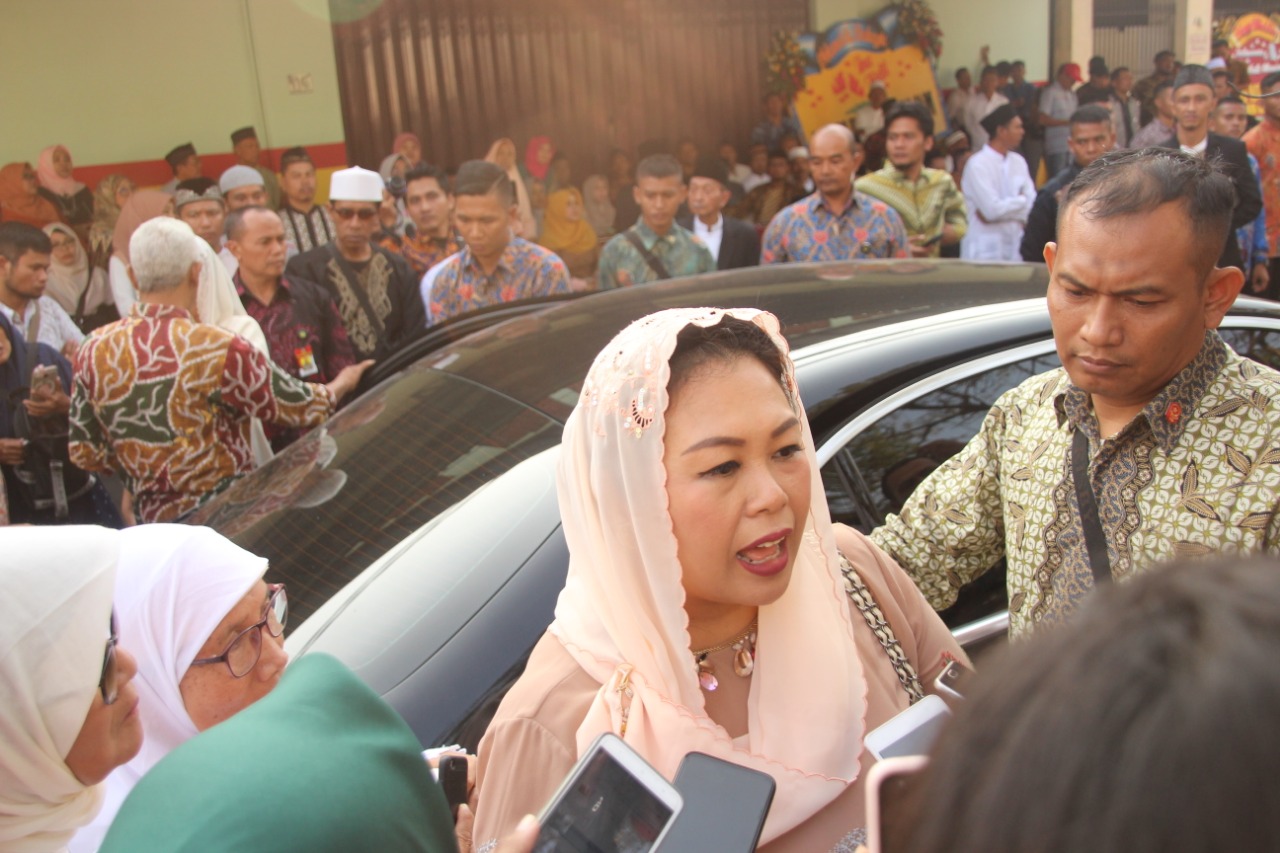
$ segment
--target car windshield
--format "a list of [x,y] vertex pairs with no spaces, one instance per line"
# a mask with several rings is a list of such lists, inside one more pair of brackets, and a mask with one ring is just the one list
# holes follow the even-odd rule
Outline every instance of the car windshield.
[[1024,266],[939,265],[903,263],[806,265],[704,276],[564,302],[501,323],[424,354],[415,364],[393,375],[260,470],[242,480],[197,512],[190,521],[214,527],[247,549],[270,559],[269,578],[288,583],[297,625],[355,577],[423,525],[523,460],[557,443],[592,360],[612,335],[632,320],[659,309],[712,304],[727,307],[758,307],[779,314],[792,347],[798,348],[868,328],[989,302],[1043,295],[1043,273]]

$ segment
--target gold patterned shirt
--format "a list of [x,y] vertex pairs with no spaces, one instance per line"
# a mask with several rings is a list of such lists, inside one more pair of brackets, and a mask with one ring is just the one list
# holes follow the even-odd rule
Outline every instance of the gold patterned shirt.
[[919,486],[901,511],[871,536],[911,574],[935,609],[953,604],[961,587],[1003,559],[1007,560],[1010,630],[1016,637],[1043,623],[1058,623],[1070,615],[1094,586],[1071,475],[1071,442],[1075,429],[1083,429],[1091,446],[1089,468],[1114,577],[1120,581],[1169,559],[1219,553],[1276,553],[1280,522],[1280,373],[1238,356],[1211,330],[1198,354],[1133,421],[1112,438],[1102,440],[1087,394],[1072,384],[1062,368],[1034,377],[1002,396],[987,415],[977,436]]
[[[887,204],[898,212],[902,218],[909,237],[922,237],[927,240],[940,235],[945,225],[953,226],[958,240],[967,232],[968,213],[964,198],[950,174],[942,170],[923,168],[915,181],[910,181],[902,171],[890,164],[880,170],[863,176],[855,182],[855,189]],[[930,256],[937,257],[940,253],[940,242],[931,246]]]

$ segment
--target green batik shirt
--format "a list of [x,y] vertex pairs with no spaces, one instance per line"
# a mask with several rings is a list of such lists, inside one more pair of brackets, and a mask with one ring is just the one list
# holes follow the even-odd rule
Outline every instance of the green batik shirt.
[[[900,214],[909,237],[919,236],[930,239],[940,234],[945,224],[954,226],[958,237],[963,237],[967,231],[967,209],[964,198],[950,174],[942,170],[924,168],[915,182],[908,181],[901,171],[890,164],[878,171],[863,176],[855,182],[855,189],[881,201],[893,208]],[[931,256],[937,257],[940,253],[940,242],[931,247]]]
[[1094,587],[1077,506],[1070,459],[1073,430],[1083,428],[1090,441],[1090,476],[1108,546],[1113,576],[1120,581],[1169,559],[1220,553],[1276,553],[1280,522],[1280,373],[1238,356],[1211,330],[1198,354],[1131,423],[1110,439],[1102,440],[1086,393],[1072,385],[1062,368],[1036,376],[1003,395],[987,415],[977,437],[919,486],[898,516],[892,515],[871,537],[910,573],[935,609],[944,609],[956,600],[959,589],[1003,558],[1007,559],[1010,633],[1023,636],[1038,624],[1063,622]]
[[[716,262],[706,245],[690,231],[673,222],[669,232],[661,238],[640,219],[629,231],[637,235],[647,250],[657,257],[671,278],[710,272],[716,270]],[[646,261],[638,249],[628,241],[623,234],[618,234],[607,243],[602,252],[598,268],[599,290],[607,290],[658,281],[662,278]]]

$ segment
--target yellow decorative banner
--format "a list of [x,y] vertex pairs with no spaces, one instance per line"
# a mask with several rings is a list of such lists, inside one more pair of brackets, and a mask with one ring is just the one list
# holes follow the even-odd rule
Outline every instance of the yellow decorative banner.
[[851,49],[833,66],[805,77],[805,88],[795,94],[794,103],[797,115],[806,134],[810,136],[820,127],[832,123],[852,125],[855,111],[868,101],[868,93],[871,83],[876,80],[884,81],[888,98],[896,100],[921,100],[931,110],[937,129],[945,128],[946,124],[932,65],[918,45],[908,45],[889,50]]

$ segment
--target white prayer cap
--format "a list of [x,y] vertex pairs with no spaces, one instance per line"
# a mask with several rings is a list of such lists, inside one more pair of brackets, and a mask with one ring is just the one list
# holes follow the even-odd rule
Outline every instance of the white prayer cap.
[[885,81],[881,80],[874,80],[870,85],[870,89],[879,89],[884,90],[886,89],[886,85]]
[[235,165],[223,172],[219,181],[220,190],[224,195],[235,189],[247,186],[264,186],[264,180],[261,174],[255,169],[249,166],[241,165]]
[[1226,60],[1221,57],[1214,57],[1206,63],[1205,67],[1211,71],[1217,69],[1226,69],[1228,68]]
[[383,197],[384,182],[380,174],[357,166],[336,171],[331,176],[329,196],[331,200],[360,201],[381,204]]

